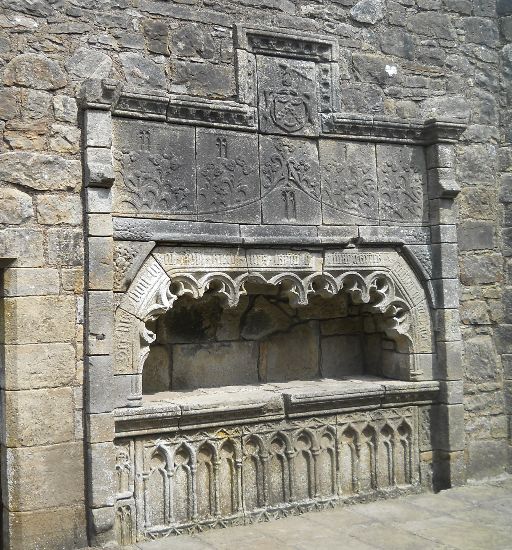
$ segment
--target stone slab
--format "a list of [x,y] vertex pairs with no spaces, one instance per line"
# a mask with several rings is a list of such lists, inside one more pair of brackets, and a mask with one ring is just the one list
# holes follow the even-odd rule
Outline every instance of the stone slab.
[[260,143],[261,187],[263,224],[321,225],[321,205],[320,174],[318,152],[316,143],[309,140],[261,136]]
[[197,129],[196,159],[197,167],[197,194],[199,219],[207,221],[224,221],[234,223],[261,223],[261,216],[259,176],[259,169],[255,161],[258,157],[258,139],[256,135],[219,130]]

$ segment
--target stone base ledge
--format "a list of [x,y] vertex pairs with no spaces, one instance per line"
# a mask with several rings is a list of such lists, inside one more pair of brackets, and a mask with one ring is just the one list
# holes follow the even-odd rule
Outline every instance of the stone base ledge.
[[152,433],[174,432],[180,429],[206,428],[226,424],[240,424],[315,415],[324,415],[361,410],[370,410],[411,404],[420,405],[434,403],[439,391],[439,383],[435,381],[409,382],[398,381],[369,376],[338,379],[327,379],[240,386],[229,386],[188,391],[164,392],[144,396],[142,406],[137,408],[120,408],[115,411],[116,435],[121,436],[131,436]]

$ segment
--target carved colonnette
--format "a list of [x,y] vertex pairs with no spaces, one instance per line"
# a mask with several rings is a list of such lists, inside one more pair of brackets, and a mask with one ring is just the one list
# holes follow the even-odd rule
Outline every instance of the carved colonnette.
[[117,529],[126,544],[141,538],[163,536],[200,531],[204,529],[262,521],[332,506],[342,502],[419,489],[420,482],[417,408],[412,405],[398,408],[349,413],[235,426],[224,425],[220,428],[173,432],[118,439],[117,444],[116,478],[118,487],[117,514]]

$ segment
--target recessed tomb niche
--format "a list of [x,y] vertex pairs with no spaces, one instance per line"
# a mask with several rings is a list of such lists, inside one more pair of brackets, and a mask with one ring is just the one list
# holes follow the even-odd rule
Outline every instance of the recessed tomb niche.
[[171,391],[183,391],[215,387],[281,383],[305,380],[351,378],[365,376],[399,378],[398,372],[408,371],[411,351],[409,340],[395,330],[400,311],[394,305],[383,312],[376,307],[378,296],[371,296],[368,304],[358,300],[358,295],[343,290],[332,297],[313,292],[306,305],[291,305],[285,285],[245,283],[246,294],[241,295],[237,304],[230,308],[212,288],[199,299],[186,295],[176,300],[171,308],[148,327],[156,335],[143,369],[143,394],[150,394]]

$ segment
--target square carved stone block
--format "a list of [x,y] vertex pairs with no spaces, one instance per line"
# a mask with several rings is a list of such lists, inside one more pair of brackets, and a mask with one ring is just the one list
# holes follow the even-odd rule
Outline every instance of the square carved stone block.
[[322,221],[320,195],[320,172],[317,145],[315,141],[307,140],[265,136],[260,136],[260,161],[262,206],[263,224],[270,224],[320,225]]
[[357,224],[361,225],[368,224],[373,225],[378,223],[378,195],[375,150],[375,145],[370,143],[365,144],[330,140],[320,140],[319,147],[322,175],[323,223],[328,224],[346,225]]
[[319,131],[316,68],[314,62],[285,59],[265,56],[257,56],[258,78],[258,105],[260,130],[265,133],[313,136],[318,135]]
[[197,129],[197,194],[199,219],[205,221],[226,221],[234,223],[261,223],[261,216],[258,156],[258,140],[256,135],[222,130]]
[[194,218],[197,210],[195,182],[196,178],[195,155],[195,128],[142,121],[117,119],[114,126],[114,153],[116,176],[113,195],[114,199],[114,212],[125,213],[141,213],[163,215],[167,218],[182,219]]
[[380,145],[376,145],[377,162],[377,173],[379,192],[379,215],[381,224],[397,223],[416,224],[427,223],[429,218],[428,211],[427,176],[423,148],[418,146],[414,147],[401,145]]

